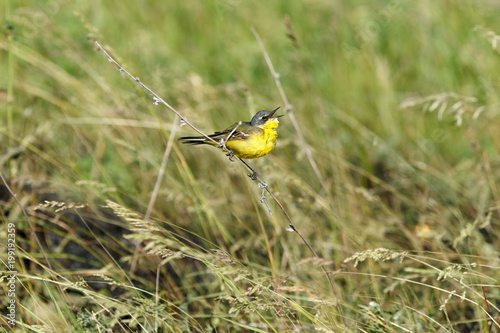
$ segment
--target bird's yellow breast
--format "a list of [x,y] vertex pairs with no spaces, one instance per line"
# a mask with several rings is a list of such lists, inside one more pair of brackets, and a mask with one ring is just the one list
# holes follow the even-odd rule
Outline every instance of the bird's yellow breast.
[[271,152],[274,148],[276,144],[277,134],[276,128],[278,127],[279,123],[278,119],[271,119],[264,124],[253,129],[250,132],[247,138],[243,140],[229,140],[225,145],[234,152],[236,156],[242,159],[251,159],[263,156]]

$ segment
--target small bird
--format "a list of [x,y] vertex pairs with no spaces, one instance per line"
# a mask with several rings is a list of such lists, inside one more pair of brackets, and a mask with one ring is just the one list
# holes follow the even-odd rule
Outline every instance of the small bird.
[[[264,156],[272,151],[276,145],[277,133],[276,129],[279,124],[278,118],[284,115],[272,117],[279,108],[279,107],[272,111],[262,110],[257,112],[253,117],[250,122],[241,122],[233,125],[222,131],[212,133],[209,137],[220,143],[225,143],[226,147],[232,151],[234,155],[241,159],[252,159]],[[183,137],[178,140],[184,143],[193,145],[204,144],[217,145],[203,136],[195,136],[193,137]]]

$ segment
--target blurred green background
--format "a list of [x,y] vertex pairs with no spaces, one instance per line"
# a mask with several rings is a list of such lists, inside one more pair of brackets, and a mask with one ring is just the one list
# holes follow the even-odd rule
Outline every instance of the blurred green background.
[[[0,170],[30,216],[52,267],[48,267],[21,211],[5,188],[0,191],[2,227],[16,223],[18,251],[17,330],[101,332],[104,328],[114,331],[265,331],[332,331],[495,332],[499,330],[499,182],[498,127],[500,48],[500,4],[494,1],[256,1],[234,0],[206,1],[6,1],[2,6],[0,49]],[[232,163],[214,147],[184,147],[174,140],[196,132],[175,123],[175,115],[118,71],[94,48],[97,40],[119,63],[207,134],[251,117],[257,110],[282,107],[277,148],[268,156],[248,162],[268,184],[323,262],[317,261],[295,233],[285,231],[289,224],[276,204],[267,196],[273,215],[259,202],[261,191],[238,163]],[[259,34],[277,72],[299,127],[294,127],[252,30],[252,25]],[[172,146],[157,196],[154,189],[169,139]],[[344,261],[358,252],[382,248],[395,252],[364,252],[367,262]],[[337,300],[320,264],[332,271],[340,296]],[[154,202],[149,223],[142,222],[153,196]],[[0,309],[5,314],[8,298],[3,298]],[[58,202],[40,207],[46,199]]]

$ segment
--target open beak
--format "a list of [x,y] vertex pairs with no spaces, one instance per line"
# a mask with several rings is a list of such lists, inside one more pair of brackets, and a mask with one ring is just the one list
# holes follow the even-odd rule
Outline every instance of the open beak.
[[[270,116],[270,118],[273,118],[274,113],[275,115],[275,112],[281,107],[277,107],[277,108],[273,110]],[[278,118],[283,116],[285,115],[279,115],[275,117],[274,118]]]

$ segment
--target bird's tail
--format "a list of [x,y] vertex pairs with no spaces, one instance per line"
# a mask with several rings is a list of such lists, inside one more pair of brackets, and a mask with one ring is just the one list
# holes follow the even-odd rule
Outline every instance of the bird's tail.
[[184,144],[194,145],[207,144],[211,144],[212,142],[207,140],[205,137],[201,136],[194,136],[190,137],[182,137],[177,140],[180,141]]

